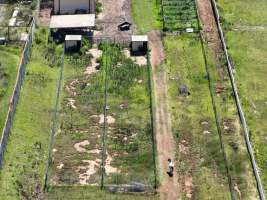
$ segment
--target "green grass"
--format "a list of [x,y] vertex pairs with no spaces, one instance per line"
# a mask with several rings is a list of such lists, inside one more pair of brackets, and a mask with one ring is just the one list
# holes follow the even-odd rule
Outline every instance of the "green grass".
[[32,199],[35,195],[35,198],[42,189],[45,166],[47,158],[47,148],[51,122],[51,115],[54,104],[54,100],[58,76],[59,68],[54,68],[48,67],[42,54],[40,53],[41,47],[34,46],[31,60],[27,67],[24,85],[23,86],[15,117],[4,160],[3,168],[0,173],[0,199],[11,200],[21,199],[23,196]]
[[131,9],[132,17],[134,22],[137,27],[138,31],[140,34],[144,34],[150,31],[155,30],[162,29],[162,23],[160,19],[160,7],[157,3],[158,0],[132,0],[131,3]]
[[238,85],[239,92],[247,121],[250,130],[250,134],[254,149],[258,165],[259,165],[262,179],[265,189],[267,189],[267,173],[265,172],[267,147],[266,133],[267,129],[267,98],[265,84],[267,80],[266,72],[267,73],[266,65],[267,61],[265,54],[267,50],[266,46],[267,44],[267,31],[259,31],[255,32],[227,32],[227,41],[230,48],[229,52],[233,61],[236,73],[235,73]]
[[267,5],[265,0],[252,0],[254,1],[248,0],[218,0],[218,3],[221,9],[221,14],[226,20],[226,21],[235,25],[260,26],[266,26],[267,22],[267,15],[266,8],[267,10]]
[[11,46],[13,45],[9,46],[0,47],[0,130],[2,131],[6,119],[7,113],[9,107],[10,99],[12,95],[16,80],[17,76],[17,73],[19,65],[21,50],[20,46],[15,46],[17,45]]
[[[112,159],[111,166],[117,168],[119,172],[105,173],[104,178],[105,184],[124,184],[133,181],[142,182],[149,185],[153,184],[154,177],[153,170],[154,170],[152,148],[149,105],[149,92],[147,86],[147,69],[145,65],[141,67],[135,64],[122,53],[122,49],[115,45],[102,45],[103,55],[99,60],[101,67],[98,72],[89,76],[84,74],[86,65],[78,67],[68,61],[66,63],[64,82],[64,90],[62,97],[60,112],[60,118],[58,122],[58,133],[55,137],[55,142],[53,147],[58,151],[53,154],[54,163],[51,169],[51,178],[56,184],[69,185],[78,184],[79,180],[79,174],[76,169],[87,164],[82,160],[88,160],[95,161],[99,164],[101,163],[103,147],[103,124],[99,124],[100,119],[99,115],[104,114],[105,100],[104,101],[105,79],[107,82],[107,116],[111,116],[115,119],[115,123],[107,125],[108,127],[105,137],[105,154],[104,158],[106,161],[107,155],[111,155]],[[98,149],[101,153],[79,153],[74,147],[75,144],[83,141],[88,140],[90,144],[84,146],[88,150]],[[101,171],[100,165],[98,165],[95,172],[86,183],[100,185],[101,177],[100,173]],[[71,108],[68,104],[68,98],[74,99],[76,108]],[[63,163],[64,167],[60,170],[56,167]],[[72,86],[74,88],[72,92],[67,90]],[[125,108],[121,108],[120,105],[125,105]],[[141,79],[143,83],[138,83]]]
[[[230,56],[234,66],[236,79],[239,93],[249,128],[250,132],[250,136],[254,150],[257,163],[260,169],[260,174],[265,191],[267,190],[266,156],[267,150],[266,146],[267,142],[266,137],[267,125],[266,127],[267,117],[267,98],[265,85],[267,80],[267,72],[266,65],[267,61],[266,57],[267,45],[267,30],[261,30],[249,29],[249,27],[244,31],[226,31],[226,38],[229,50]],[[265,11],[267,6],[266,2],[261,0],[247,1],[236,0],[234,1],[219,1],[221,7],[223,11],[222,14],[227,22],[233,23],[233,27],[240,25],[255,26],[266,26],[266,13]]]
[[[204,62],[199,38],[195,35],[184,35],[180,37],[165,37],[166,58],[166,62],[164,66],[168,73],[169,101],[169,107],[171,108],[172,126],[172,130],[176,137],[177,142],[181,147],[182,141],[186,141],[187,153],[177,152],[177,157],[178,177],[180,177],[179,183],[184,189],[185,185],[185,181],[192,177],[193,191],[193,196],[197,199],[210,199],[211,196],[217,199],[230,199],[229,187],[222,153],[220,149],[219,138],[216,127],[208,84]],[[186,85],[191,95],[186,97],[179,94],[179,86]],[[182,194],[185,196],[185,192]]]

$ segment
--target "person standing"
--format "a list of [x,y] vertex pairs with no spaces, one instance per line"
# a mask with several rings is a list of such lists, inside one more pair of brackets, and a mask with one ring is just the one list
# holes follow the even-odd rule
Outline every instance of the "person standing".
[[166,173],[171,177],[173,177],[174,167],[174,165],[171,159],[169,157],[168,161],[168,165],[169,171]]

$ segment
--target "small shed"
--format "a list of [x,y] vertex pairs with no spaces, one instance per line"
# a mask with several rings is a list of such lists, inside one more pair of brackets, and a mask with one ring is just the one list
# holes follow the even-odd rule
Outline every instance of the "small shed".
[[81,44],[82,36],[80,35],[66,35],[65,38],[65,50],[68,51],[77,51],[81,48]]
[[128,22],[124,22],[118,25],[118,29],[121,31],[126,31],[130,30],[132,24]]
[[146,53],[148,49],[148,36],[146,35],[133,35],[131,41],[131,50],[132,54],[146,54]]
[[6,44],[6,38],[4,37],[0,37],[0,45],[2,45]]

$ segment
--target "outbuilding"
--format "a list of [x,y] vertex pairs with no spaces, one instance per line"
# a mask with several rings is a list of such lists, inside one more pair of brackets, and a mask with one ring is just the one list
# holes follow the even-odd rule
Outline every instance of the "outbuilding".
[[132,54],[146,54],[146,53],[148,49],[148,36],[146,35],[132,35],[131,44],[131,50]]
[[65,50],[68,51],[77,51],[81,48],[81,44],[82,36],[80,35],[66,35],[65,38]]
[[63,14],[95,14],[96,6],[96,0],[54,0],[54,14],[62,15]]

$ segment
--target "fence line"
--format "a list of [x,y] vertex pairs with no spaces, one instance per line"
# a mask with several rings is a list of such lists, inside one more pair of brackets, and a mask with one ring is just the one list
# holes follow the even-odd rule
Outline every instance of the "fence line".
[[148,50],[147,53],[147,73],[148,79],[149,97],[150,116],[151,124],[151,128],[152,136],[151,134],[152,142],[153,153],[154,171],[154,187],[155,189],[158,188],[157,171],[156,154],[156,142],[155,131],[156,133],[155,126],[155,116],[154,103],[155,103],[153,100],[154,93],[153,92],[153,85],[151,68],[150,55]]
[[219,32],[220,37],[223,47],[223,48],[227,63],[227,68],[230,78],[235,100],[239,115],[240,120],[244,130],[244,136],[247,148],[250,158],[252,164],[253,170],[255,177],[259,194],[261,200],[265,200],[265,196],[263,188],[259,174],[259,172],[250,141],[249,135],[249,131],[244,114],[240,101],[239,95],[238,94],[238,90],[236,84],[235,77],[234,77],[232,69],[233,69],[228,52],[226,42],[225,40],[223,31],[221,26],[219,12],[215,0],[211,0],[211,3],[215,18]]
[[[233,189],[232,177],[230,173],[229,162],[229,161],[226,154],[224,143],[222,135],[222,132],[219,120],[219,116],[218,114],[214,96],[212,86],[210,73],[208,65],[207,56],[204,44],[204,39],[202,33],[202,31],[199,32],[199,36],[201,43],[201,47],[206,70],[209,88],[209,91],[212,103],[216,125],[216,128],[219,136],[220,144],[220,148],[221,148],[224,160],[226,172],[229,184],[229,190],[231,197],[232,200],[235,199]],[[198,28],[200,31],[201,29],[200,23],[201,25],[200,18],[200,14],[198,10],[198,5],[196,0],[194,0],[196,16],[197,16]]]
[[[58,83],[58,85],[56,89],[56,96],[55,101],[54,110],[52,114],[52,120],[51,131],[49,140],[48,151],[48,155],[46,167],[45,171],[44,182],[44,188],[43,186],[44,191],[46,191],[48,187],[48,177],[50,164],[52,159],[51,154],[52,156],[52,149],[54,138],[56,132],[57,124],[58,105],[59,103],[60,93],[62,86],[63,75],[64,67],[64,51],[61,57],[61,66],[59,78]],[[65,50],[65,47],[64,48]]]
[[23,51],[18,70],[16,82],[14,87],[13,92],[10,103],[4,127],[2,131],[2,133],[0,145],[0,167],[1,169],[4,155],[11,129],[13,122],[14,116],[16,111],[16,107],[19,100],[21,89],[24,79],[26,68],[28,62],[30,57],[32,44],[34,39],[35,25],[35,19],[33,16],[32,20],[29,33],[23,49]]

